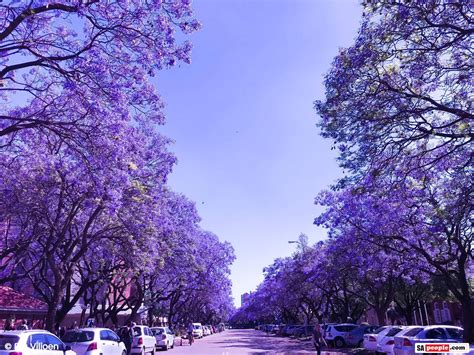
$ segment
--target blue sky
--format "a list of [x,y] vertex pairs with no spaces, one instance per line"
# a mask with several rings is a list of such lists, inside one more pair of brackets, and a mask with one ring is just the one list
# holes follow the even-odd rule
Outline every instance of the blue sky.
[[240,295],[255,288],[262,279],[262,269],[276,258],[291,255],[296,246],[287,242],[298,238],[299,233],[307,233],[311,244],[325,237],[325,232],[312,224],[319,210],[313,203],[315,195],[334,181],[341,174],[329,142],[320,137],[315,125],[318,118],[313,109],[313,101],[324,95],[323,78],[339,48],[352,45],[362,15],[358,1],[342,0],[194,0],[196,15],[203,25],[202,30],[190,37],[194,45],[192,65],[184,65],[159,74],[156,82],[166,104],[167,124],[160,131],[176,141],[172,148],[179,159],[170,180],[171,186],[195,201],[202,219],[203,228],[213,231],[223,240],[231,242],[235,249],[237,259],[232,268],[233,293],[236,305],[240,306]]

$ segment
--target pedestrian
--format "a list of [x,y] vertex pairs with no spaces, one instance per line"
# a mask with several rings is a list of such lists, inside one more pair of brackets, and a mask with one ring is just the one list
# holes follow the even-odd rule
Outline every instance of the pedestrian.
[[127,355],[130,355],[133,341],[133,328],[132,328],[128,326],[124,326],[120,334],[121,335],[121,339],[125,346],[126,347]]
[[5,323],[4,328],[5,332],[6,331],[14,330],[14,319],[10,318],[8,318]]
[[23,319],[20,325],[18,325],[16,329],[19,330],[29,330],[28,324],[26,319]]
[[326,347],[327,345],[327,344],[322,334],[320,324],[316,324],[313,330],[313,343],[315,347],[316,351],[318,355],[321,355],[321,351],[323,343]]

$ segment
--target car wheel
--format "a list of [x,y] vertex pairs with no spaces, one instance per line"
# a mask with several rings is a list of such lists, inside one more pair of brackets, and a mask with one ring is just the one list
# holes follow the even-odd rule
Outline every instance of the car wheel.
[[357,346],[359,347],[357,348],[362,348],[363,346],[363,340],[359,341]]
[[335,344],[336,348],[341,348],[345,347],[345,343],[343,338],[341,338],[339,337],[335,339]]
[[125,349],[122,353],[122,355],[127,355],[127,351]]
[[156,350],[154,346],[151,352],[152,355],[155,355],[156,354]]

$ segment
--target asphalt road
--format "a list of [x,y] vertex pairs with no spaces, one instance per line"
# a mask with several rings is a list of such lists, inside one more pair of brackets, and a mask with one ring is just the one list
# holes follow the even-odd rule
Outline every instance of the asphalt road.
[[187,340],[183,340],[183,346],[177,346],[173,349],[168,351],[169,355],[191,354],[198,355],[205,355],[209,354],[213,355],[256,354],[305,354],[316,353],[313,349],[310,341],[301,341],[293,339],[278,337],[271,335],[267,335],[261,331],[251,330],[235,330],[231,329],[218,334],[211,335],[204,338],[196,340],[192,346],[188,345]]

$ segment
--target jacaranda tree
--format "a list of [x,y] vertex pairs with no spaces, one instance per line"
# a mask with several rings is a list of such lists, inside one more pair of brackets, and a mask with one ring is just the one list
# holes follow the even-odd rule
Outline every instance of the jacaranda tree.
[[102,129],[109,128],[122,119],[162,123],[164,119],[161,109],[163,104],[149,78],[158,70],[172,66],[180,61],[190,62],[190,42],[179,43],[175,37],[175,30],[189,33],[197,29],[199,24],[193,17],[189,1],[155,1],[41,0],[27,1],[7,1],[0,4],[0,71],[2,110],[0,117],[0,128],[1,146],[15,144],[19,131],[36,129],[58,144],[64,143],[72,145],[77,149],[89,148],[102,133]]
[[333,192],[322,193],[316,202],[328,207],[327,211],[316,220],[318,224],[326,226],[334,238],[351,235],[402,256],[408,261],[419,259],[417,269],[421,276],[441,277],[446,287],[462,304],[465,341],[474,341],[472,272],[473,256],[472,210],[473,202],[473,177],[472,152],[474,135],[472,131],[472,56],[473,16],[468,2],[442,2],[433,0],[420,2],[398,2],[380,1],[364,3],[364,17],[354,45],[339,52],[326,79],[326,98],[315,103],[316,109],[322,119],[319,124],[323,136],[332,139],[339,152],[339,160],[346,174],[334,188]]
[[191,43],[178,41],[176,31],[186,35],[199,28],[199,23],[194,19],[189,1],[107,0],[43,0],[17,1],[11,0],[0,4],[0,160],[0,282],[20,287],[25,285],[49,305],[45,325],[51,331],[79,301],[101,324],[110,321],[117,325],[119,312],[128,311],[134,317],[145,302],[154,303],[169,299],[183,284],[173,283],[162,293],[155,288],[158,278],[171,280],[182,259],[188,267],[183,277],[190,296],[181,309],[194,310],[200,319],[223,318],[230,307],[229,266],[234,259],[232,247],[198,226],[199,217],[193,203],[181,195],[170,191],[166,180],[177,159],[167,150],[168,139],[157,133],[156,125],[164,123],[163,102],[149,79],[158,71],[182,62],[189,63]]

